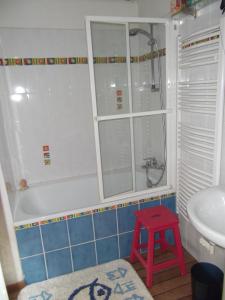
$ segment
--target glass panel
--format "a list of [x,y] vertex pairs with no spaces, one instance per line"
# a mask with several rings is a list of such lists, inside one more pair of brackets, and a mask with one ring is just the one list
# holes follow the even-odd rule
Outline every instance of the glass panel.
[[132,89],[133,107],[133,112],[140,112],[165,109],[166,105],[166,59],[165,52],[166,54],[165,44],[165,24],[140,24],[136,23],[134,24],[129,24],[130,42],[131,64]]
[[102,165],[103,183],[104,197],[106,198],[114,195],[127,192],[132,190],[132,162],[131,149],[130,126],[130,119],[120,119],[116,120],[103,121],[99,123],[99,133],[100,139],[101,159]]
[[166,115],[156,115],[152,116],[139,117],[134,119],[134,136],[135,148],[136,182],[136,191],[139,191],[151,188],[158,187],[166,185],[167,180],[166,175]]
[[129,112],[129,107],[127,69],[126,57],[127,53],[126,38],[126,29],[125,25],[93,22],[91,25],[94,65],[95,80],[97,108],[98,115],[102,116],[105,115],[111,115],[127,113]]

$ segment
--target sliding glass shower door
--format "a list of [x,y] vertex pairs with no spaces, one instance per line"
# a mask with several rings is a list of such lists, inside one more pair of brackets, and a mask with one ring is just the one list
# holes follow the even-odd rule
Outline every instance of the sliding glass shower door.
[[94,123],[99,186],[101,200],[107,201],[119,198],[140,194],[154,188],[158,188],[167,185],[166,116],[166,84],[165,75],[166,71],[165,52],[165,43],[166,31],[165,20],[158,20],[158,23],[146,22],[129,22],[113,18],[89,17],[86,24],[89,55],[89,66],[91,82],[93,115]]

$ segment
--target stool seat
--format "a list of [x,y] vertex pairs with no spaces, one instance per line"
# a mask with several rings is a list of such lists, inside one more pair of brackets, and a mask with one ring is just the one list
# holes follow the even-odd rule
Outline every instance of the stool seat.
[[[161,204],[160,206],[158,206],[137,211],[134,213],[136,217],[134,233],[132,246],[130,258],[131,264],[137,259],[139,260],[146,270],[146,284],[148,287],[152,287],[153,273],[164,269],[169,267],[173,265],[179,265],[181,275],[186,275],[186,270],[183,253],[179,229],[179,220],[176,214]],[[166,261],[156,264],[154,262],[154,252],[155,244],[159,244],[162,252],[168,249],[171,250],[175,257]],[[141,229],[144,227],[148,232],[148,243],[140,243],[140,239]],[[169,244],[166,238],[166,231],[169,229],[173,231],[175,245]],[[147,248],[147,259],[146,261],[139,250]],[[157,232],[159,237],[155,239]]]
[[166,207],[164,206],[155,206],[157,207],[148,208],[138,211],[135,212],[135,215],[143,225],[146,228],[157,228],[166,226],[167,228],[168,224],[174,224],[179,223],[178,217]]

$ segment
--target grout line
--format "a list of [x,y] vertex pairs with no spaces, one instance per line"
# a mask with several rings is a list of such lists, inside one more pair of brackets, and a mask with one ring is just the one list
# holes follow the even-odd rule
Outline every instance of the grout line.
[[94,243],[96,241],[94,240],[89,240],[89,241],[76,244],[71,244],[71,248],[74,247],[85,245],[90,243]]
[[39,229],[40,233],[42,246],[44,259],[45,266],[46,274],[47,279],[49,279],[48,271],[46,259],[46,253],[45,252],[43,239],[41,227],[39,224]]
[[54,252],[63,250],[71,248],[68,246],[66,247],[64,247],[51,250],[44,252],[48,254],[50,253],[53,253]]
[[135,231],[133,230],[129,231],[127,231],[125,232],[119,233],[119,235],[123,235],[129,233],[133,233]]
[[39,253],[32,255],[24,257],[20,257],[20,260],[24,260],[30,258],[42,255],[44,255],[42,251],[41,253]]
[[74,266],[72,254],[72,250],[70,237],[69,230],[68,221],[66,218],[66,223],[68,238],[69,244],[69,248],[71,260],[72,270],[74,273]]
[[93,233],[94,241],[95,255],[96,263],[98,266],[98,257],[97,252],[96,239],[95,230],[94,217],[93,212],[91,216],[92,216],[92,225]]
[[116,208],[116,220],[117,234],[118,248],[118,257],[121,258],[120,247],[119,235],[119,231],[118,216],[118,208]]

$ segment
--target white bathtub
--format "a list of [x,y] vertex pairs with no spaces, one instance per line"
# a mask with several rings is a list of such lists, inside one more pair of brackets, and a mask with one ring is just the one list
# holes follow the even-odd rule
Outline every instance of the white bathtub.
[[65,180],[58,182],[46,184],[35,187],[31,187],[24,191],[18,191],[16,195],[14,210],[14,222],[16,223],[26,221],[32,221],[44,219],[49,216],[62,214],[64,212],[69,212],[85,208],[92,207],[100,203],[97,180],[97,176],[89,176],[85,178]]
[[[26,191],[18,191],[14,199],[14,204],[12,207],[15,226],[32,223],[81,212],[112,205],[156,196],[157,195],[165,194],[165,190],[168,191],[168,186],[163,188],[160,187],[152,189],[150,193],[148,189],[142,195],[138,195],[134,197],[130,197],[129,191],[126,198],[126,193],[123,194],[123,200],[102,203],[99,196],[97,176],[84,176],[80,178],[67,179],[52,183],[48,183],[33,187],[29,187]],[[116,177],[118,177],[117,180],[108,180],[106,188],[110,191],[114,183],[123,182],[124,177],[124,173],[119,172]],[[143,186],[143,190],[146,189],[146,178],[145,173],[143,170],[137,177],[139,184]]]

